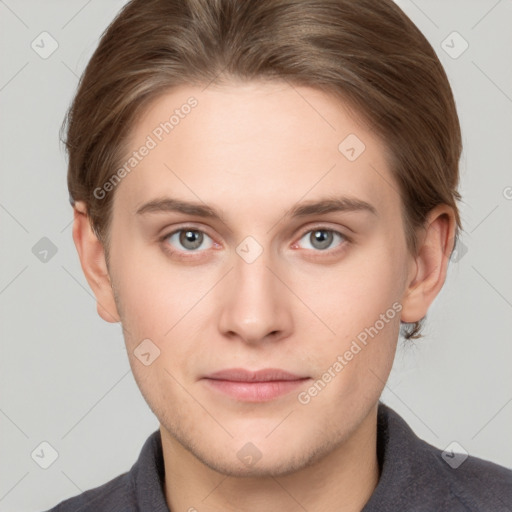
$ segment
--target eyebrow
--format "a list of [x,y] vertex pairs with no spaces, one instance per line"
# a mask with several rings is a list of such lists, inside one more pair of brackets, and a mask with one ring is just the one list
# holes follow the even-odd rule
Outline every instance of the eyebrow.
[[[348,197],[330,197],[322,199],[304,202],[295,206],[285,214],[285,217],[297,218],[314,215],[318,215],[336,212],[350,212],[359,211],[368,212],[378,217],[378,212],[374,206],[367,202],[356,198]],[[142,215],[150,213],[158,213],[175,212],[222,221],[222,215],[214,208],[203,203],[185,201],[169,197],[153,199],[139,207],[136,212],[137,215]]]

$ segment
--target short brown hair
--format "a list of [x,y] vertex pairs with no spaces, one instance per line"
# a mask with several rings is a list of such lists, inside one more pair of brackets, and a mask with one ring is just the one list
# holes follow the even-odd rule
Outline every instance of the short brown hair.
[[[460,127],[453,95],[444,69],[427,39],[392,0],[130,0],[104,33],[81,78],[77,93],[65,119],[62,130],[67,126],[66,147],[69,156],[68,183],[71,203],[84,200],[92,228],[103,244],[108,259],[110,219],[114,193],[99,200],[93,192],[108,181],[123,160],[129,134],[137,118],[151,101],[178,85],[203,85],[225,81],[278,80],[319,89],[337,97],[353,109],[384,143],[401,200],[408,249],[414,254],[416,250],[416,228],[423,226],[428,213],[440,203],[453,207],[456,219],[455,242],[461,225],[457,206],[460,156],[462,149]],[[421,321],[413,324],[404,334],[407,339],[420,337]]]

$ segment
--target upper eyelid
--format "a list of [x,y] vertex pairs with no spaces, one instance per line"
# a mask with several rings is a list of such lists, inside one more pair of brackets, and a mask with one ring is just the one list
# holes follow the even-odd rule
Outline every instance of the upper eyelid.
[[[343,231],[335,228],[330,227],[324,224],[318,224],[318,225],[310,227],[302,231],[301,229],[300,239],[306,234],[312,231],[321,230],[333,232],[339,234],[345,238],[349,238]],[[189,230],[192,231],[197,231],[207,235],[208,236],[213,239],[213,237],[209,234],[207,230],[191,225],[186,225],[181,227],[173,229],[160,237],[163,239],[165,239],[177,233],[177,232]]]
[[203,229],[192,226],[182,226],[184,227],[177,228],[170,231],[160,237],[160,240],[163,241],[167,240],[170,237],[174,235],[183,231],[196,231],[202,233],[207,236],[215,243],[217,243],[214,239],[208,232]]
[[313,231],[327,231],[339,234],[345,238],[349,238],[348,237],[344,232],[344,231],[339,229],[333,228],[323,224],[318,224],[318,225],[311,227],[310,227],[303,231],[302,232],[301,238],[306,234]]
[[173,235],[182,231],[197,231],[207,235],[208,236],[213,239],[213,237],[209,234],[207,230],[191,225],[184,225],[184,226],[176,228],[173,229],[167,232],[168,231],[163,230],[164,234],[160,236],[161,239],[165,239]]

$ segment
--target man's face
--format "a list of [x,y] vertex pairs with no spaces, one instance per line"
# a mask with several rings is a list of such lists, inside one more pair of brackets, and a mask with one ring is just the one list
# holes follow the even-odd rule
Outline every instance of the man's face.
[[[322,457],[355,435],[375,406],[391,368],[400,326],[400,307],[406,289],[411,256],[407,253],[398,189],[386,161],[383,144],[352,117],[335,99],[317,90],[283,84],[253,83],[218,87],[179,87],[154,102],[133,129],[130,152],[138,150],[140,160],[116,187],[111,230],[110,271],[133,373],[142,393],[163,427],[163,435],[180,443],[206,465],[226,474],[283,474],[300,468]],[[213,373],[232,369],[258,370],[279,369],[296,376],[294,382],[241,384],[236,374],[215,380]],[[171,199],[213,209],[221,218],[145,206],[149,202]],[[330,199],[345,200],[346,210],[293,213],[299,207]],[[171,130],[162,126],[178,108]],[[191,108],[183,107],[192,95],[198,103]],[[265,378],[283,380],[278,374]]]

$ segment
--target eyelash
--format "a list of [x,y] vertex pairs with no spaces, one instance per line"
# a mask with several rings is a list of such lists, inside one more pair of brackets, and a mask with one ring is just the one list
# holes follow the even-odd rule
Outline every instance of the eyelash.
[[[166,252],[173,256],[178,254],[185,258],[192,258],[196,255],[207,250],[208,249],[198,250],[181,250],[171,249],[169,244],[165,242],[175,234],[187,231],[191,231],[201,233],[212,239],[206,232],[194,226],[185,226],[168,233],[160,238],[160,241],[163,245],[165,253]],[[341,250],[343,250],[347,244],[351,243],[351,239],[344,234],[336,230],[321,225],[310,228],[302,233],[298,239],[298,241],[293,244],[294,246],[308,234],[317,231],[321,231],[333,234],[339,236],[342,240],[335,249],[318,250],[312,249],[306,249],[322,254],[335,255]],[[187,253],[191,256],[182,256],[182,255]],[[218,245],[215,241],[212,243]]]

